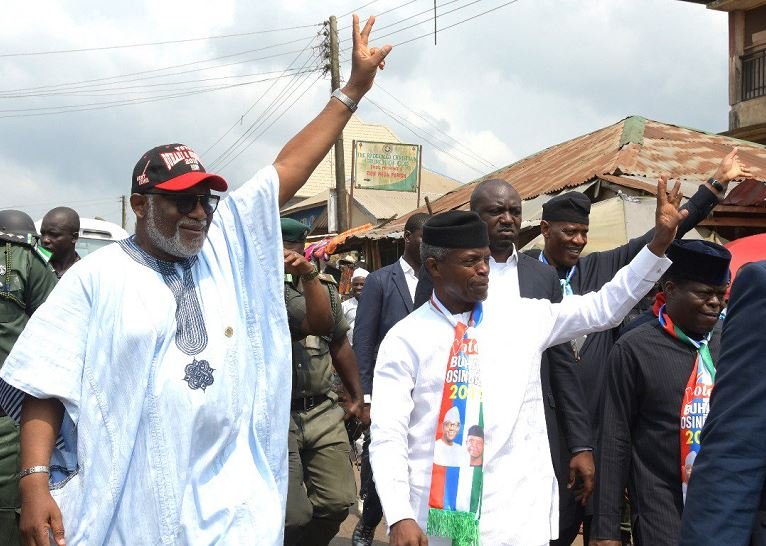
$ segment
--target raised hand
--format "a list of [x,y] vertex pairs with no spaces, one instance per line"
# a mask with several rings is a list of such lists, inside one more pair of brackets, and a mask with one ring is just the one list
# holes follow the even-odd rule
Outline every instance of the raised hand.
[[284,250],[284,269],[286,273],[298,276],[310,273],[314,270],[314,265],[297,252],[289,250]]
[[358,100],[371,88],[378,69],[383,69],[385,65],[385,58],[392,49],[392,45],[385,45],[379,48],[369,46],[368,42],[375,20],[374,16],[370,16],[360,33],[359,27],[359,17],[354,13],[353,18],[353,36],[352,69],[346,89],[357,96],[352,96],[351,99]]
[[655,255],[662,256],[675,238],[678,227],[688,215],[688,211],[680,209],[682,195],[680,182],[676,182],[671,192],[667,193],[668,174],[662,174],[658,183],[656,199],[655,226],[654,238],[647,246]]
[[719,166],[713,175],[713,178],[725,185],[732,180],[739,178],[750,178],[752,175],[748,168],[743,165],[738,155],[739,150],[735,147],[724,157]]

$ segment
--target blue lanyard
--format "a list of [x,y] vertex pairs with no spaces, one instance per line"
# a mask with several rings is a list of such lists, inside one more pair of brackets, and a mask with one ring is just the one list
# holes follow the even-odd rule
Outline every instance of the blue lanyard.
[[[570,268],[565,278],[560,280],[563,296],[568,296],[575,295],[571,286],[571,280],[576,272],[576,265]],[[546,265],[550,265],[545,257],[543,252],[541,250],[538,260]]]

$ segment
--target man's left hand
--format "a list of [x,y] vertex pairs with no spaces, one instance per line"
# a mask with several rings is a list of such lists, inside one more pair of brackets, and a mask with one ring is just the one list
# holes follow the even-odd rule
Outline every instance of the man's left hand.
[[725,185],[732,180],[739,178],[747,178],[752,177],[752,175],[748,168],[744,166],[738,156],[738,150],[735,146],[730,153],[726,155],[713,175],[713,178]]
[[344,417],[345,425],[351,442],[356,441],[361,436],[365,429],[362,421],[360,417],[363,411],[363,405],[361,401],[351,401],[344,405],[345,414]]
[[353,100],[359,101],[372,86],[378,69],[383,69],[385,65],[385,58],[392,49],[392,45],[385,45],[379,48],[369,47],[368,40],[375,21],[374,15],[369,18],[361,32],[359,28],[359,17],[354,13],[353,18],[353,36],[352,67],[350,76],[347,84],[342,91]]
[[344,408],[345,412],[344,420],[348,421],[352,419],[356,419],[358,420],[362,417],[363,407],[363,400],[350,400],[344,404]]
[[667,192],[668,174],[662,174],[658,183],[656,200],[655,225],[655,231],[653,239],[647,246],[656,256],[662,256],[675,238],[678,227],[688,215],[688,210],[680,208],[682,195],[680,181],[675,184],[671,192]]
[[582,482],[582,487],[576,491],[576,500],[583,506],[585,506],[593,491],[594,486],[595,466],[592,451],[581,451],[572,456],[569,463],[569,478],[567,488],[572,489],[576,481],[578,475]]

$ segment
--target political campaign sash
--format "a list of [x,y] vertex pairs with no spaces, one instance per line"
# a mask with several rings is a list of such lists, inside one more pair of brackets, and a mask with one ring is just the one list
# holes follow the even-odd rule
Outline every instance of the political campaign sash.
[[427,534],[451,538],[454,546],[478,546],[483,478],[484,429],[482,396],[477,341],[474,336],[475,328],[481,322],[483,310],[480,302],[475,305],[467,324],[457,321],[433,296],[430,303],[455,329],[454,339],[451,347],[444,380],[442,399],[437,422],[427,525]]
[[676,326],[665,312],[665,304],[659,309],[659,321],[665,332],[687,344],[693,346],[697,351],[694,366],[687,382],[680,411],[680,464],[683,498],[685,503],[686,491],[693,465],[700,448],[700,434],[709,411],[709,402],[715,378],[715,369],[713,360],[708,344],[710,334],[704,339],[699,342],[689,338]]

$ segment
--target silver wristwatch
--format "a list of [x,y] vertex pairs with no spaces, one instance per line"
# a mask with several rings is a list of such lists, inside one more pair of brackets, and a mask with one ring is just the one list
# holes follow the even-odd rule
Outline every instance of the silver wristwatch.
[[346,95],[338,88],[332,92],[331,97],[335,98],[345,105],[352,113],[356,111],[358,107],[358,103],[354,101]]

